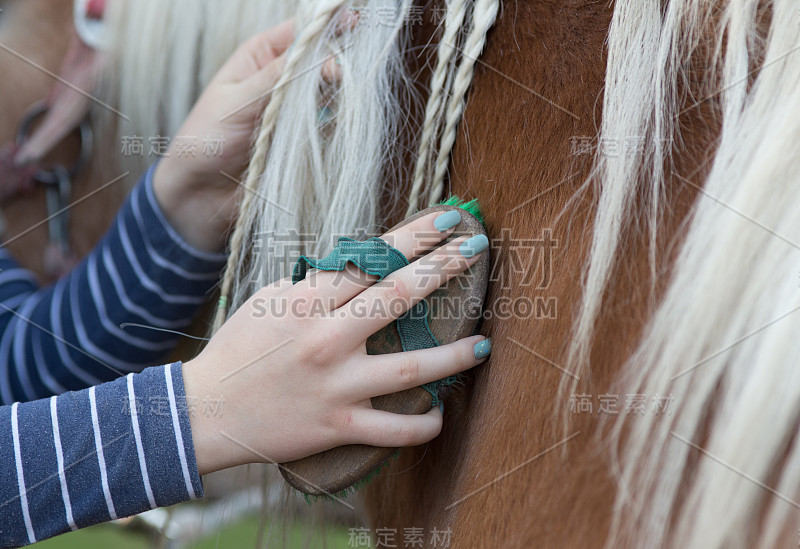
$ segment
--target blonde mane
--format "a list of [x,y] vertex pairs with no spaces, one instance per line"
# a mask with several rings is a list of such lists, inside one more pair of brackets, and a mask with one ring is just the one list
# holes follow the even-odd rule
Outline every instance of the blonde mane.
[[[268,0],[228,2],[212,0],[172,0],[168,2],[142,0],[135,2],[117,1],[108,3],[107,16],[113,39],[108,50],[108,69],[103,76],[100,95],[127,117],[127,121],[100,109],[94,113],[100,118],[97,123],[99,130],[116,149],[113,153],[122,157],[122,167],[136,174],[142,174],[156,160],[159,140],[174,138],[199,95],[217,71],[238,46],[248,38],[292,16],[295,3],[282,0]],[[126,154],[122,146],[133,138],[142,138],[144,146],[143,154]],[[197,136],[202,141],[206,136]]]
[[[678,121],[681,111],[710,101],[721,129],[712,163],[693,181],[677,180],[700,189],[668,282],[635,353],[623,368],[619,386],[629,393],[675,396],[672,415],[648,415],[616,424],[611,444],[619,449],[619,488],[609,548],[623,540],[635,547],[772,547],[783,534],[791,511],[796,517],[800,492],[800,450],[795,441],[800,415],[800,339],[798,335],[800,232],[797,210],[800,194],[800,9],[791,0],[731,0],[710,5],[703,0],[639,1],[617,1],[610,33],[601,140],[644,136],[643,154],[597,159],[600,194],[581,315],[578,319],[572,357],[576,366],[587,372],[588,344],[612,268],[623,247],[626,225],[642,214],[654,243],[665,202],[666,174],[682,146]],[[703,59],[708,81],[695,83],[704,92],[683,106],[693,60],[702,47],[708,52]],[[637,198],[646,204],[645,213],[633,211]],[[654,279],[657,274],[654,251],[650,261]]]
[[[233,311],[257,289],[287,274],[299,254],[322,256],[330,252],[338,237],[381,233],[385,222],[380,215],[380,201],[411,177],[408,169],[397,162],[407,144],[402,141],[402,129],[414,123],[402,109],[400,96],[412,88],[404,62],[412,1],[372,0],[360,3],[337,0],[302,3],[297,14],[299,32],[280,82],[276,85],[255,141],[238,222],[231,240],[231,254],[222,286],[222,299],[216,326],[224,321],[228,299]],[[419,144],[419,157],[435,159],[432,172],[417,169],[408,209],[416,209],[424,186],[428,203],[439,200],[444,191],[444,179],[466,95],[474,74],[475,64],[499,10],[499,0],[455,0],[447,4],[448,14],[460,14],[455,26],[451,17],[446,18],[444,36],[454,43],[440,44],[440,57],[432,79],[432,96],[438,96],[433,109],[430,103],[425,116],[426,136]],[[332,54],[341,66],[341,80],[331,89],[326,90],[318,69]],[[363,18],[352,32],[338,36],[336,15],[347,9],[360,9]],[[324,103],[326,116],[321,118],[318,111]],[[442,128],[440,144],[436,128]],[[442,56],[442,47],[451,50]]]

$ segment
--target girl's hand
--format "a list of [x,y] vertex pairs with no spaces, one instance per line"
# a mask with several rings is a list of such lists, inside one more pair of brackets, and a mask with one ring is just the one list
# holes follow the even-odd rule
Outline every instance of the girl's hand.
[[[238,48],[212,80],[195,105],[158,166],[154,178],[156,197],[173,227],[192,245],[203,250],[213,252],[221,250],[225,243],[225,235],[235,217],[237,182],[248,165],[251,141],[259,119],[284,68],[287,50],[294,39],[294,21],[290,20],[253,37]],[[212,139],[221,144],[219,155],[208,154],[202,150],[205,139]],[[327,80],[337,78],[336,64],[331,60],[320,69]],[[181,151],[181,137],[196,145],[195,151]]]
[[[427,254],[424,258],[389,275],[381,282],[351,266],[344,272],[315,272],[297,285],[285,279],[259,291],[233,315],[197,358],[182,367],[188,400],[224,399],[224,412],[213,417],[197,413],[190,419],[198,468],[201,474],[245,463],[258,462],[289,462],[341,445],[360,444],[388,447],[420,445],[439,435],[443,420],[438,406],[421,415],[402,415],[372,409],[370,397],[405,390],[461,372],[483,362],[487,345],[483,336],[474,336],[455,343],[425,350],[372,356],[366,354],[365,340],[454,276],[473,265],[488,244],[485,237],[474,237],[466,247],[462,237]],[[441,214],[432,213],[382,237],[412,260],[451,234],[452,227],[439,232],[433,223]]]

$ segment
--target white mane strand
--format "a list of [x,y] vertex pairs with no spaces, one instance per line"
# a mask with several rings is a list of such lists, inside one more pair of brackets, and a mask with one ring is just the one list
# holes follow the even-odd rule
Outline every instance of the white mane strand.
[[[722,129],[711,168],[698,195],[669,284],[619,382],[626,392],[648,395],[675,395],[672,415],[647,414],[616,425],[614,444],[621,446],[619,491],[609,548],[625,540],[630,546],[707,548],[774,547],[792,515],[796,519],[800,489],[800,450],[795,441],[800,415],[800,219],[797,210],[800,200],[800,10],[793,0],[731,0],[724,4],[693,0],[671,0],[664,9],[658,0],[618,0],[611,29],[601,139],[645,136],[645,154],[598,160],[601,192],[582,314],[577,325],[575,359],[585,368],[586,349],[608,278],[623,237],[623,224],[632,217],[632,200],[643,194],[649,207],[646,221],[654,238],[663,204],[665,178],[662,167],[669,165],[672,143],[680,143],[678,85],[689,80],[690,57],[711,27],[709,96],[695,98],[716,102]],[[764,18],[766,5],[771,6],[771,17]],[[765,36],[758,28],[769,22]]]

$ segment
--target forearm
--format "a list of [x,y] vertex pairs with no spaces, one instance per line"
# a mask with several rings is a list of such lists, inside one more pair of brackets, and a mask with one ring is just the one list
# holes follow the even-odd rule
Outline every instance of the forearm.
[[193,410],[193,402],[186,401],[180,362],[172,365],[152,368],[100,386],[43,400],[0,408],[0,489],[3,523],[0,529],[0,546],[23,545],[86,526],[139,513],[157,506],[165,506],[204,496],[195,461],[189,417]]
[[234,178],[229,174],[215,173],[216,179],[223,179],[224,185],[214,185],[207,182],[202,175],[189,176],[191,163],[198,159],[186,158],[175,158],[174,155],[159,162],[153,177],[153,190],[166,218],[179,234],[193,247],[208,252],[217,252],[223,250],[227,241],[226,237],[236,205],[236,180],[228,181],[227,177]]
[[[90,386],[161,361],[177,342],[175,334],[123,324],[129,323],[169,330],[184,330],[207,298],[224,263],[224,255],[196,251],[180,237],[163,216],[152,189],[152,182],[147,177],[134,190],[108,233],[86,259],[67,276],[51,287],[39,290],[30,281],[12,280],[14,287],[9,287],[0,279],[0,393],[3,403],[30,400]],[[10,263],[6,271],[22,274],[27,272]]]

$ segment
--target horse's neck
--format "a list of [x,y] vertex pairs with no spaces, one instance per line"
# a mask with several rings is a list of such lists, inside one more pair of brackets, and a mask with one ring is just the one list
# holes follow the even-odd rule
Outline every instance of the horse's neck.
[[[650,279],[647,242],[631,241],[626,252],[627,263],[609,288],[591,354],[592,378],[579,380],[575,393],[591,395],[592,411],[570,410],[568,398],[559,390],[567,371],[567,349],[581,295],[580,278],[591,238],[593,206],[591,193],[570,203],[589,174],[600,120],[606,63],[605,46],[613,8],[600,2],[568,8],[558,3],[508,3],[491,35],[474,82],[451,165],[451,193],[480,200],[490,234],[498,243],[492,247],[494,269],[486,309],[497,315],[483,323],[481,332],[494,338],[492,359],[475,372],[473,382],[446,400],[444,434],[424,447],[404,451],[388,471],[366,491],[373,528],[425,528],[426,544],[434,530],[453,529],[453,547],[564,547],[601,545],[607,532],[615,495],[607,449],[599,446],[598,396],[617,393],[616,409],[625,414],[627,394],[612,386],[614,375],[635,346],[648,314]],[[674,193],[671,217],[662,225],[666,243],[687,211],[694,195]],[[697,132],[697,146],[712,136]]]

